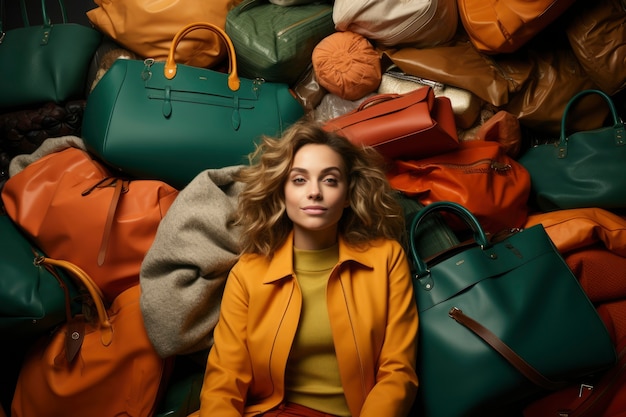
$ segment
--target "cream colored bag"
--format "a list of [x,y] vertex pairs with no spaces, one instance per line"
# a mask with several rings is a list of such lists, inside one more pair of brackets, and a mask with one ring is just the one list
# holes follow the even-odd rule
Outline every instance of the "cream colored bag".
[[400,45],[420,47],[428,47],[440,45],[452,39],[455,34],[459,18],[457,8],[456,0],[407,0],[403,1],[391,0],[335,0],[333,8],[333,18],[336,30],[341,31],[352,31],[360,34],[379,45],[388,47]]

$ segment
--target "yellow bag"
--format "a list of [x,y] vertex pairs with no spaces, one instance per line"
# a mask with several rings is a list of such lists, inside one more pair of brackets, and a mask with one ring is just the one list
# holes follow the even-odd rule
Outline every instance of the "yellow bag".
[[[87,17],[94,26],[124,47],[142,57],[165,61],[174,35],[183,27],[193,22],[200,21],[212,23],[224,30],[227,12],[242,0],[214,0],[210,1],[182,0],[94,0],[98,7],[87,12]],[[215,33],[208,31],[198,31],[187,37],[177,46],[176,62],[188,65],[205,68],[214,67],[226,57],[226,47]]]

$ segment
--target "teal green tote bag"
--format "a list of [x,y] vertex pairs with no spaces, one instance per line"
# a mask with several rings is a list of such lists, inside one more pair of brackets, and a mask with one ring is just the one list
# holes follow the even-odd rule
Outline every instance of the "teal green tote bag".
[[43,25],[30,25],[27,12],[26,0],[20,0],[24,26],[4,32],[2,12],[5,0],[0,0],[0,64],[0,111],[51,102],[61,103],[71,99],[83,98],[85,94],[85,83],[90,63],[96,50],[100,44],[102,37],[100,32],[88,26],[67,22],[64,0],[57,0],[61,10],[62,22],[51,22],[46,6],[46,0],[40,0]]
[[[105,162],[124,173],[139,179],[153,179],[163,181],[176,188],[183,188],[200,172],[209,168],[219,168],[247,163],[247,155],[255,149],[255,143],[261,135],[278,135],[303,116],[304,109],[286,84],[239,77],[234,49],[229,37],[223,30],[213,24],[200,22],[187,25],[175,35],[166,61],[118,59],[105,74],[88,97],[83,119],[82,136],[88,149]],[[192,30],[211,30],[218,34],[228,47],[229,73],[175,63],[176,45]]]
[[53,328],[66,320],[67,316],[80,311],[80,304],[76,302],[78,295],[78,287],[62,272],[48,269],[34,262],[37,257],[44,254],[32,244],[7,214],[0,214],[0,333],[5,341],[20,342],[31,341],[38,337],[48,333]]
[[420,387],[416,404],[416,414],[431,417],[446,417],[507,415],[508,407],[533,395],[555,389],[606,369],[616,361],[616,353],[608,332],[596,311],[567,265],[555,248],[542,226],[538,225],[490,240],[473,214],[463,206],[450,202],[436,202],[427,206],[414,217],[410,230],[412,234],[421,229],[425,218],[432,213],[448,212],[461,218],[474,235],[471,243],[462,244],[426,262],[420,256],[414,243],[410,242],[414,271],[413,283],[420,320],[418,335],[418,372]]
[[[605,93],[599,90],[584,90],[571,97],[562,116],[559,142],[554,144],[544,144],[531,147],[519,158],[519,162],[527,169],[531,177],[531,200],[543,211],[574,208],[597,207],[608,209],[626,208],[626,176],[621,174],[626,158],[626,129],[611,98]],[[582,97],[591,94],[597,94],[604,98],[610,109],[611,125],[590,130],[569,133],[567,129],[567,116],[570,111]]]

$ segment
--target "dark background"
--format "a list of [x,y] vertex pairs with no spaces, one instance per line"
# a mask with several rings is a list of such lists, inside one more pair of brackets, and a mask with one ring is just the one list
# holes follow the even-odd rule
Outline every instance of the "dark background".
[[[7,30],[22,27],[24,26],[21,14],[20,2],[24,1],[27,8],[29,21],[31,25],[41,25],[42,21],[41,0],[0,0],[0,3],[4,3],[5,8],[3,22],[3,30]],[[91,0],[62,0],[65,6],[69,23],[76,23],[91,26],[85,12],[98,6]],[[59,0],[46,0],[46,6],[49,16],[53,23],[62,23]]]

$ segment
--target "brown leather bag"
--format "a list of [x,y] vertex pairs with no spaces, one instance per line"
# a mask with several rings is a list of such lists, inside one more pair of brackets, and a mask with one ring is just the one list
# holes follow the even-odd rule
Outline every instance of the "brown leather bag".
[[450,99],[446,97],[435,97],[432,87],[423,87],[404,94],[381,94],[370,97],[362,102],[357,109],[327,121],[324,125],[325,130],[340,133],[354,143],[375,147],[386,159],[405,158],[420,158],[446,152],[457,148],[459,143]]
[[533,1],[521,0],[459,0],[458,5],[460,19],[472,42],[480,52],[492,54],[513,52],[517,50],[559,16],[573,4],[574,0],[537,0]]
[[141,263],[155,236],[158,225],[179,192],[164,182],[149,180],[130,180],[115,176],[101,163],[95,160],[85,151],[73,147],[49,154],[33,162],[7,180],[1,194],[7,213],[16,223],[48,256],[73,262],[86,271],[104,293],[105,300],[111,301],[121,292],[138,283]]
[[566,32],[567,37],[576,57],[580,62],[585,71],[601,90],[608,94],[613,95],[626,88],[626,66],[623,61],[626,54],[626,4],[623,0],[600,0],[592,2],[583,2],[579,5],[574,6],[578,13],[573,14],[567,25]]
[[59,268],[66,272],[84,288],[95,308],[93,320],[82,314],[70,318],[50,336],[39,339],[25,357],[17,382],[12,404],[12,417],[95,416],[125,416],[148,417],[154,415],[162,381],[169,375],[170,361],[162,359],[155,351],[146,332],[140,307],[140,288],[138,284],[122,292],[109,307],[105,303],[97,286],[82,269],[67,261],[41,257],[35,259],[34,267],[48,267]]
[[[88,19],[95,27],[121,45],[143,58],[152,58],[158,61],[165,61],[174,35],[187,25],[194,22],[209,22],[224,30],[227,12],[242,0],[217,0],[207,1],[185,0],[164,0],[156,1],[134,0],[94,0],[97,7],[87,12]],[[193,35],[186,37],[177,48],[176,62],[197,67],[213,67],[222,62],[226,56],[226,47],[215,33],[207,31],[196,31]]]
[[[530,176],[524,167],[506,154],[497,142],[476,140],[461,143],[458,149],[444,154],[418,160],[396,160],[388,173],[389,182],[393,188],[415,198],[424,206],[439,201],[450,201],[464,206],[474,214],[486,231],[494,234],[506,229],[522,227],[526,220],[528,211],[527,202],[530,190]],[[459,224],[457,220],[452,226],[458,229]]]

